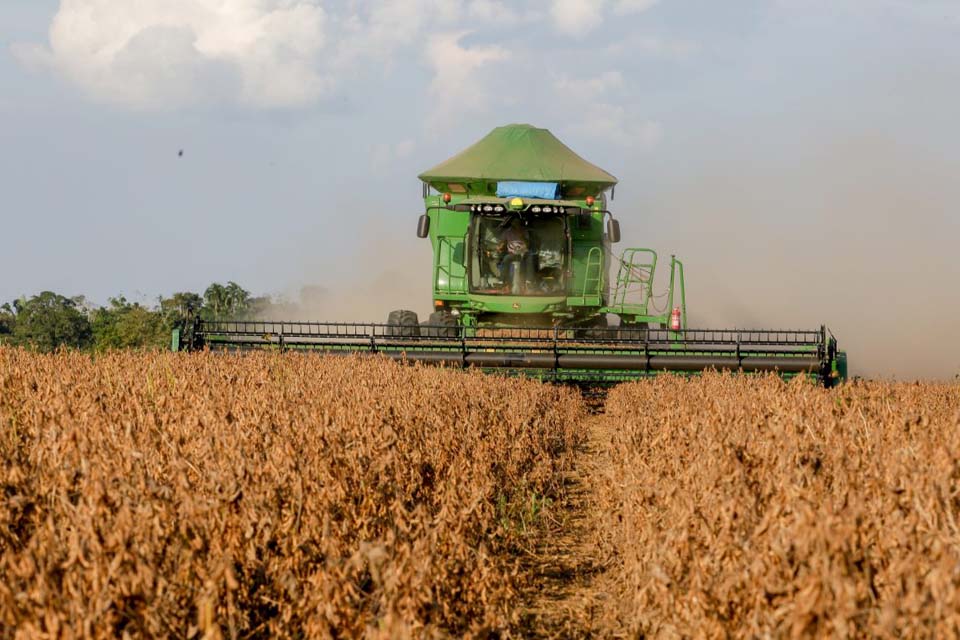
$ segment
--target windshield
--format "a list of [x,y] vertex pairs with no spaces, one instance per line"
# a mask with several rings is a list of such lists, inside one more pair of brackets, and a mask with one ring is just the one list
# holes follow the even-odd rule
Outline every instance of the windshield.
[[474,216],[472,228],[470,283],[473,293],[532,296],[565,295],[565,258],[566,237],[564,217],[522,217],[516,214]]

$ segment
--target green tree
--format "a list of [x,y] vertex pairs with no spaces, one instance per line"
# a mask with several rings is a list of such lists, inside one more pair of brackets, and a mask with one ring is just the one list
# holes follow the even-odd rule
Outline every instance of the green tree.
[[46,291],[29,299],[18,300],[13,305],[16,316],[13,329],[14,342],[26,346],[32,346],[43,351],[51,351],[61,346],[84,348],[91,346],[93,336],[91,326],[87,317],[77,309],[76,303],[70,299],[50,291]]
[[15,311],[8,302],[0,306],[0,344],[9,343],[12,339],[12,335],[14,331],[16,319]]
[[186,321],[200,313],[204,305],[204,299],[199,295],[192,292],[176,292],[170,298],[160,298],[160,310],[165,322],[169,328],[179,323]]
[[228,304],[226,288],[222,285],[218,283],[212,283],[205,291],[203,296],[205,309],[210,317],[215,318],[223,317]]
[[251,300],[251,294],[231,280],[225,287],[229,310],[229,315],[234,316],[242,315],[248,310]]
[[204,316],[213,319],[223,319],[240,317],[245,313],[252,299],[250,293],[231,280],[227,285],[213,283],[204,291]]
[[130,304],[123,296],[116,298],[111,298],[109,306],[96,309],[91,313],[91,322],[97,350],[129,348],[161,348],[167,344],[170,328],[161,310],[151,310],[137,303]]

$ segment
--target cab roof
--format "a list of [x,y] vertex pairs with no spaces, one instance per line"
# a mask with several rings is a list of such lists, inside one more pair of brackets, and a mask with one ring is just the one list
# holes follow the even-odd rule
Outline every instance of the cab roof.
[[458,154],[419,175],[420,180],[441,191],[447,190],[450,184],[470,184],[484,181],[494,183],[503,181],[559,182],[563,192],[599,192],[616,185],[617,178],[579,156],[546,129],[537,128],[527,124],[513,124],[496,128],[480,140]]

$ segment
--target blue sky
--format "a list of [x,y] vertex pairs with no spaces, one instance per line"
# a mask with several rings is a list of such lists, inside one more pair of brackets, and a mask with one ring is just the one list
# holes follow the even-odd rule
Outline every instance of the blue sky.
[[201,290],[211,281],[232,279],[257,293],[295,295],[303,284],[323,285],[332,293],[323,317],[376,320],[396,306],[429,307],[429,249],[413,233],[420,204],[416,173],[453,154],[501,123],[528,122],[549,128],[582,155],[621,178],[614,204],[629,246],[648,246],[683,257],[687,265],[691,320],[699,326],[832,326],[863,374],[947,377],[960,372],[958,223],[960,3],[916,0],[799,0],[725,2],[685,0],[546,0],[522,3],[469,0],[345,1],[215,0],[6,0],[0,4],[0,166],[3,195],[0,301],[47,289],[104,302],[113,294],[146,301],[177,290]]

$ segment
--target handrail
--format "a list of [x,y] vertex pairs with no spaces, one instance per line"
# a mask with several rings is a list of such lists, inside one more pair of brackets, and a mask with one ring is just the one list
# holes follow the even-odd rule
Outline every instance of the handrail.
[[[653,282],[655,277],[658,260],[658,255],[654,250],[643,248],[629,248],[624,250],[619,258],[620,266],[618,270],[617,283],[613,298],[615,304],[623,306],[627,304],[627,297],[630,292],[630,285],[636,283],[642,284],[642,299],[641,304],[646,312],[653,293]],[[636,263],[637,253],[648,253],[652,258],[650,263]],[[648,269],[646,280],[636,276],[634,271]]]

